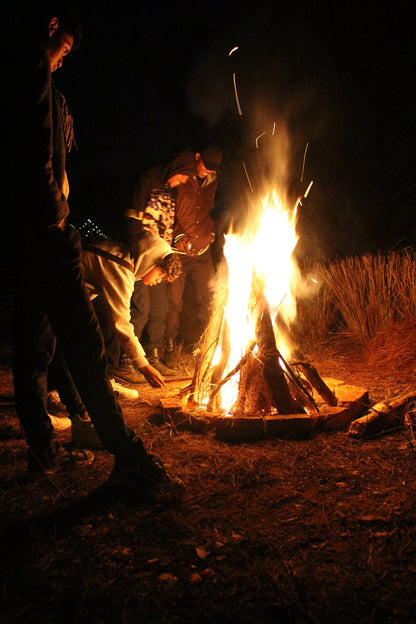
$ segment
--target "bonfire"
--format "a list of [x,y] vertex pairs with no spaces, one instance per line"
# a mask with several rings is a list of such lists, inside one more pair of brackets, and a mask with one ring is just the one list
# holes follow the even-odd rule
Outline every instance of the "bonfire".
[[[209,325],[198,345],[196,352],[197,358],[192,382],[181,391],[185,413],[216,420],[216,426],[235,431],[239,426],[255,437],[263,437],[266,427],[269,434],[293,434],[299,437],[309,437],[316,422],[321,421],[322,404],[344,413],[347,396],[338,389],[337,393],[326,383],[291,338],[290,326],[296,315],[296,291],[304,286],[294,255],[298,237],[295,226],[300,198],[291,210],[285,206],[277,191],[273,190],[266,194],[244,231],[230,231],[226,236],[224,251],[225,258],[224,269],[218,276],[216,308]],[[368,398],[365,391],[358,389],[358,413],[356,397],[352,400],[354,417],[360,414]]]

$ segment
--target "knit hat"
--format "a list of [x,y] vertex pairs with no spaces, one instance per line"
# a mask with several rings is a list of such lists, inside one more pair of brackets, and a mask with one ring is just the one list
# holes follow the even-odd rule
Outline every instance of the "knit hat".
[[221,170],[220,168],[222,161],[223,157],[223,153],[222,149],[217,146],[209,146],[200,152],[204,165],[207,170],[214,171],[220,174]]

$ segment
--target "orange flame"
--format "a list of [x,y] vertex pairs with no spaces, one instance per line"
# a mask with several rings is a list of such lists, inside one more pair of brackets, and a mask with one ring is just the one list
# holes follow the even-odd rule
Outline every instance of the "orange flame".
[[[252,222],[244,235],[227,234],[224,251],[228,266],[228,300],[225,311],[225,316],[229,327],[231,350],[226,372],[232,370],[242,358],[254,336],[254,320],[249,313],[249,301],[252,290],[252,280],[260,284],[270,308],[272,320],[280,313],[287,323],[294,319],[296,308],[293,288],[299,271],[292,255],[298,240],[296,229],[296,209],[292,211],[284,208],[277,192],[269,193],[262,201],[257,229]],[[238,376],[234,375],[221,389],[221,397],[222,407],[228,411],[236,401],[238,390]],[[275,327],[276,344],[285,356],[285,345],[282,344]]]

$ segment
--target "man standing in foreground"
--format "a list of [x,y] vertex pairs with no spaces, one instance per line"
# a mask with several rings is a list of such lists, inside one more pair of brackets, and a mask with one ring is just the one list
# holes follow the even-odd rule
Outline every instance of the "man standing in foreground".
[[13,370],[17,413],[25,432],[28,446],[28,468],[30,476],[50,470],[62,461],[70,459],[73,452],[56,444],[46,406],[48,366],[52,359],[57,338],[75,384],[104,447],[115,456],[115,465],[110,479],[121,488],[134,489],[137,495],[157,499],[174,489],[159,459],[147,454],[140,439],[126,428],[121,410],[116,401],[106,371],[106,362],[102,334],[82,278],[79,235],[67,223],[69,208],[64,192],[66,152],[62,112],[55,94],[52,73],[62,66],[63,60],[79,43],[80,35],[79,22],[67,6],[57,1],[44,7],[36,2],[36,14],[30,22],[31,29],[30,38],[15,32],[8,45],[3,77],[7,88],[4,98],[6,108],[2,115],[4,140],[9,151],[5,169],[3,204],[7,219],[6,230],[14,252],[11,258],[14,280],[14,321]]

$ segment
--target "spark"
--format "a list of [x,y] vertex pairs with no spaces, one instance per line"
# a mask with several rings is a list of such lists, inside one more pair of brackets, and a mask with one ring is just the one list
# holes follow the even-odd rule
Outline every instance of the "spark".
[[316,284],[320,283],[317,281],[319,280],[314,279],[316,278],[311,278],[311,281],[315,283]]
[[244,160],[243,162],[243,167],[245,171],[246,176],[252,193],[254,193],[254,190],[251,183],[246,166]]
[[234,72],[233,75],[233,80],[235,95],[236,103],[238,111],[240,116],[242,115],[242,113],[239,101],[237,90],[236,81],[236,77]]
[[256,139],[256,147],[258,150],[258,143],[259,139],[265,135],[267,133],[265,132],[261,133]]
[[306,155],[308,148],[309,143],[307,143],[305,149],[304,153],[302,169],[301,178],[301,182],[303,181],[304,169],[305,167]]
[[276,127],[276,122],[274,122],[273,125],[272,135],[276,134],[275,133]]
[[304,197],[305,199],[308,195],[311,188],[313,184],[313,180],[312,180],[309,185],[307,189],[304,194]]
[[230,50],[229,55],[230,56],[240,48],[237,46],[236,46]]

